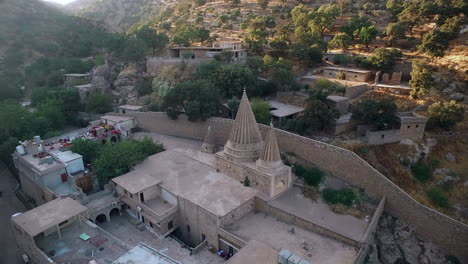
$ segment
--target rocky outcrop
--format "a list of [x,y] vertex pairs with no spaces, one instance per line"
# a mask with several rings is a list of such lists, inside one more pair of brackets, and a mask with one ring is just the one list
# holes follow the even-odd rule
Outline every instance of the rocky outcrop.
[[369,245],[369,249],[366,263],[379,264],[448,264],[455,263],[447,260],[446,255],[432,243],[428,243],[421,240],[416,237],[411,227],[396,218],[384,213],[381,218],[378,225],[373,242]]

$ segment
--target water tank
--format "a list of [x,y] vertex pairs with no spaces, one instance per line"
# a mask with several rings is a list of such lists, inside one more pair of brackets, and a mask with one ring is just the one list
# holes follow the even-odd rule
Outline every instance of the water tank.
[[23,145],[18,145],[16,148],[16,152],[21,155],[25,155],[26,154],[25,149]]
[[34,136],[34,141],[38,144],[42,142],[41,137],[39,136]]
[[289,258],[292,254],[292,253],[285,249],[283,249],[279,252],[278,259],[278,263],[281,264],[288,264],[288,260]]

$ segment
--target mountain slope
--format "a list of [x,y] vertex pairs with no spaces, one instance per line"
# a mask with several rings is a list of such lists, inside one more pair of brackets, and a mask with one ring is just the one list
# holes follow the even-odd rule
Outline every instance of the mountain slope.
[[69,16],[57,9],[37,0],[4,0],[0,2],[0,10],[8,10],[8,12],[2,12],[0,19],[0,69],[11,71],[15,69],[21,65],[29,63],[36,58],[43,55],[52,56],[83,57],[90,56],[94,45],[98,42],[99,38],[103,30],[90,20]]
[[125,31],[133,25],[133,24],[138,23],[143,20],[148,20],[158,14],[161,6],[165,5],[165,2],[161,0],[102,0],[98,1],[94,0],[78,0],[65,6],[66,11],[78,16],[104,22],[107,28],[115,32],[120,32]]

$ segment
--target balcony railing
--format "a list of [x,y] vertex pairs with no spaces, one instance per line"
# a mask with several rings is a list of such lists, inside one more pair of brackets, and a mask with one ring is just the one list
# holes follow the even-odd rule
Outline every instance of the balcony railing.
[[141,209],[140,214],[141,212],[144,216],[146,214],[160,222],[166,218],[177,212],[178,208],[174,204],[172,207],[165,211],[161,213],[162,212],[159,213],[143,203],[134,201],[126,196],[122,196],[121,198],[123,202],[124,202],[128,205],[135,208],[140,207]]

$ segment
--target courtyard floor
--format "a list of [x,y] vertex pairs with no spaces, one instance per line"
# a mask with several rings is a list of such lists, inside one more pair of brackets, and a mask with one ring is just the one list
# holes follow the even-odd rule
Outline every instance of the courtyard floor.
[[127,244],[132,247],[138,245],[141,241],[158,251],[170,257],[179,262],[186,264],[220,264],[225,262],[225,260],[210,252],[207,247],[206,247],[196,254],[190,256],[190,250],[184,247],[177,241],[169,237],[160,240],[156,235],[147,230],[140,231],[130,222],[131,216],[125,213],[121,216],[112,216],[110,222],[105,222],[98,225],[100,227]]

